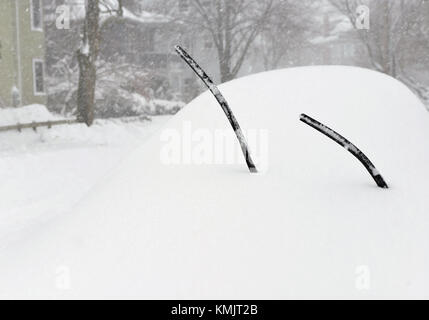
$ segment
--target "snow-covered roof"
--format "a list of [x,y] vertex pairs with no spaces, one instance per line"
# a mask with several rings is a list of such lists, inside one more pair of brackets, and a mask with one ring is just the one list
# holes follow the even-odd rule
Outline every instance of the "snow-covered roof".
[[[223,112],[211,94],[206,92],[188,105],[149,140],[130,154],[68,215],[33,233],[30,242],[14,246],[4,253],[0,270],[0,296],[82,298],[212,299],[363,298],[429,298],[429,208],[427,187],[429,150],[429,116],[420,101],[400,82],[383,74],[359,68],[322,66],[289,69],[260,74],[236,80],[220,87],[248,139],[251,153],[262,172],[255,175],[249,174],[233,132]],[[379,189],[360,163],[345,150],[298,120],[301,113],[305,113],[327,124],[351,140],[369,156],[391,186],[388,190]],[[58,290],[52,282],[59,265],[70,271],[71,285],[67,291]]]
[[322,44],[329,43],[338,39],[339,39],[338,35],[330,35],[328,36],[318,36],[308,41],[311,43],[314,44]]
[[[123,9],[123,17],[128,20],[140,23],[165,23],[170,21],[170,17],[156,13],[146,11],[132,12],[124,6]],[[72,20],[79,20],[85,18],[85,0],[66,0],[66,5],[68,5],[70,9],[70,15]],[[113,15],[115,10],[117,10],[118,6],[117,0],[103,0],[100,4],[101,15],[101,19],[107,19]],[[57,19],[55,15],[46,15],[45,19],[49,20],[53,20]]]

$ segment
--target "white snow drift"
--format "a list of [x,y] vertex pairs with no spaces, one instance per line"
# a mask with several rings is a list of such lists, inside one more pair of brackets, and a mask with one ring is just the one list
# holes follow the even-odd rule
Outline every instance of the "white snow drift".
[[26,123],[45,121],[51,121],[60,120],[60,118],[51,114],[44,105],[40,105],[35,104],[17,108],[8,108],[0,109],[0,126],[4,126],[15,125],[19,123],[23,124]]
[[[168,120],[170,116],[158,116],[149,121],[138,121],[132,118],[122,119],[97,120],[90,128],[83,124],[56,126],[51,129],[39,128],[35,131],[28,129],[0,132],[0,252],[14,241],[19,241],[22,237],[31,238],[30,232],[37,232],[39,226],[71,211],[73,207],[96,183],[128,153],[145,140]],[[0,125],[14,125],[18,123],[30,123],[34,121],[58,120],[63,119],[50,113],[45,106],[32,105],[19,108],[0,109]]]
[[[341,67],[308,67],[265,73],[231,82],[220,87],[245,132],[268,132],[267,154],[261,153],[259,166],[267,171],[256,175],[249,174],[244,162],[230,164],[217,161],[197,161],[217,131],[230,130],[228,121],[211,95],[206,93],[194,100],[149,141],[131,155],[80,204],[73,214],[33,235],[28,243],[21,243],[3,252],[1,257],[0,292],[2,297],[193,298],[429,298],[429,211],[427,182],[429,175],[428,158],[429,116],[417,98],[402,84],[382,74],[357,68]],[[386,190],[379,189],[359,162],[339,146],[299,121],[299,113],[306,113],[330,126],[352,141],[368,155],[386,179],[391,188]],[[250,147],[255,154],[260,153],[260,139],[249,139]],[[176,150],[181,150],[180,161],[166,162],[164,156],[176,157]],[[191,126],[191,140],[183,138]],[[208,129],[211,134],[193,134]],[[236,143],[233,133],[228,139]]]

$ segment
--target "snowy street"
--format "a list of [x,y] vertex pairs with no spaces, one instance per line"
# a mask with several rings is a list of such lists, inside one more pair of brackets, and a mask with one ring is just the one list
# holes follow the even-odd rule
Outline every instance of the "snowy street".
[[70,211],[76,203],[114,167],[126,155],[138,144],[142,143],[146,139],[158,128],[170,118],[170,116],[153,117],[152,121],[134,122],[129,123],[110,120],[98,121],[91,129],[79,124],[75,125],[55,127],[51,129],[40,129],[36,132],[30,129],[22,132],[8,132],[0,133],[0,192],[1,196],[0,207],[0,250],[8,246],[11,241],[27,236],[29,232],[36,232],[38,226]]

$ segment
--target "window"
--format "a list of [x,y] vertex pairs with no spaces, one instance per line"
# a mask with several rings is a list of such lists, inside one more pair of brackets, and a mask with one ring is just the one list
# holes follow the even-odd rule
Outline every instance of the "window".
[[187,12],[189,9],[189,0],[179,0],[179,5],[178,3],[179,9],[179,11],[182,12]]
[[30,2],[31,26],[32,30],[41,31],[43,30],[42,11],[42,5],[41,0],[30,0]]
[[44,75],[44,64],[43,60],[38,59],[34,59],[33,62],[33,80],[34,94],[37,95],[43,95],[45,94]]

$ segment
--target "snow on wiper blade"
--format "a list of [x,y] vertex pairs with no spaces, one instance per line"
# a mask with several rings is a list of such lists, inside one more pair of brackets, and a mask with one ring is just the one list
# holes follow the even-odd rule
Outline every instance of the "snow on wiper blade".
[[240,144],[241,149],[246,161],[246,163],[251,173],[256,173],[257,169],[251,157],[247,142],[237,120],[236,119],[226,100],[212,80],[200,66],[196,62],[184,49],[179,46],[175,46],[175,50],[181,57],[205,84],[214,96],[220,105],[222,109],[226,115],[234,131]]
[[341,135],[335,131],[325,125],[310,117],[304,114],[300,115],[300,120],[328,137],[343,147],[357,158],[364,166],[370,174],[376,183],[378,187],[386,189],[389,187],[380,173],[366,155],[352,143]]

